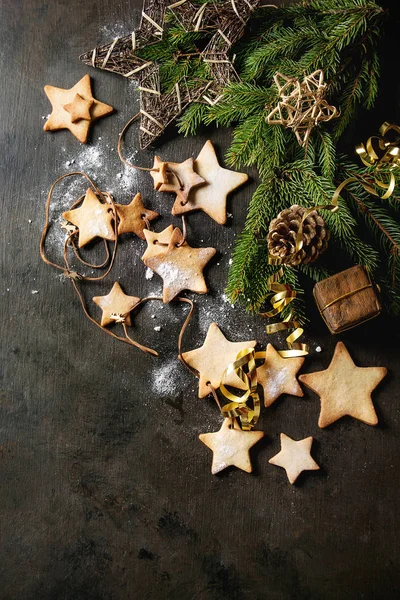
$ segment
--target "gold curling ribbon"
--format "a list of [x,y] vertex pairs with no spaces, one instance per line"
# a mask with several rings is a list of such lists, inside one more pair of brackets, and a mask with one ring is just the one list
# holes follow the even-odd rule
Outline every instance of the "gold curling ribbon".
[[[393,171],[400,167],[400,126],[384,121],[379,130],[379,135],[371,136],[364,145],[363,143],[358,144],[355,149],[360,159],[365,166],[374,168],[372,184],[356,176],[349,177],[338,186],[334,193],[332,201],[337,200],[343,189],[351,182],[358,182],[369,193],[374,196],[384,200],[390,197],[394,192],[396,181]],[[379,176],[379,171],[389,166],[390,175],[389,182],[383,181]],[[388,133],[392,131],[396,132],[398,136],[393,142],[388,139]],[[382,196],[377,192],[374,186],[378,187],[385,190]]]
[[[257,388],[256,359],[265,357],[265,352],[260,352],[256,353],[253,348],[246,348],[238,353],[236,360],[229,365],[224,371],[219,389],[222,394],[229,402],[221,408],[224,417],[239,417],[241,424],[243,430],[251,430],[256,424],[260,415],[260,400]],[[239,396],[229,391],[223,383],[225,377],[234,371],[246,386],[246,390],[244,394]],[[253,409],[246,404],[250,397],[253,402]],[[247,366],[248,374],[243,370]]]

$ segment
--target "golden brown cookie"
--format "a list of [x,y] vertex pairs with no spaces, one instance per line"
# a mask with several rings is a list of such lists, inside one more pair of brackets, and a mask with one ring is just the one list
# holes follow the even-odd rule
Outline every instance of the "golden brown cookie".
[[115,241],[114,220],[114,215],[110,204],[101,202],[91,188],[89,188],[80,207],[63,213],[63,218],[67,221],[77,226],[79,230],[78,245],[81,248],[87,244],[96,237],[100,237],[111,241]]
[[377,425],[378,419],[370,395],[387,373],[387,369],[383,367],[357,367],[354,363],[343,342],[338,342],[335,349],[334,355],[328,369],[322,371],[300,375],[299,380],[320,396],[321,406],[321,411],[318,424],[320,428],[326,427],[344,416],[348,415],[369,425]]
[[257,379],[263,388],[264,394],[264,403],[265,407],[269,407],[281,394],[287,394],[302,397],[304,394],[296,378],[297,373],[304,363],[304,357],[290,358],[282,358],[272,345],[268,343],[266,351],[266,357],[264,362],[261,366],[257,368]]
[[293,484],[301,473],[306,470],[320,470],[319,466],[311,456],[311,448],[313,441],[313,437],[308,437],[297,442],[282,432],[280,435],[281,445],[281,451],[269,460],[269,463],[281,467],[285,469],[290,483]]
[[118,217],[118,235],[126,233],[133,233],[142,239],[146,239],[143,232],[146,227],[146,221],[152,221],[160,215],[156,212],[145,208],[143,204],[142,198],[140,193],[137,193],[129,205],[115,204]]
[[49,117],[44,126],[44,131],[50,131],[64,129],[69,129],[74,136],[82,143],[86,143],[91,124],[96,120],[113,112],[113,107],[97,100],[93,97],[91,89],[91,84],[89,75],[85,75],[76,85],[69,89],[58,88],[50,85],[46,85],[44,90],[52,105],[52,112]]
[[105,327],[110,324],[116,322],[116,317],[121,317],[128,327],[131,325],[130,313],[140,300],[140,298],[126,295],[123,291],[119,283],[115,282],[109,294],[102,296],[93,297],[93,302],[97,304],[102,310],[101,326]]
[[233,191],[248,180],[248,175],[246,174],[222,168],[218,162],[212,142],[208,140],[203,147],[194,163],[194,170],[205,180],[207,185],[203,185],[191,190],[188,197],[188,202],[182,204],[182,201],[178,195],[171,211],[173,215],[179,215],[196,210],[202,210],[218,223],[221,224],[226,224],[226,204],[228,194]]
[[200,434],[199,439],[209,448],[213,451],[213,458],[211,470],[211,474],[216,474],[230,466],[234,466],[248,473],[252,472],[252,466],[249,453],[250,448],[258,442],[265,434],[261,431],[243,431],[240,427],[235,419],[228,418],[224,420],[221,429],[217,432]]
[[166,304],[174,299],[180,292],[186,289],[201,294],[207,293],[208,289],[204,279],[203,270],[206,265],[216,252],[215,248],[192,248],[187,243],[181,246],[178,245],[182,239],[182,233],[177,227],[172,235],[166,252],[157,255],[152,257],[147,257],[143,262],[163,279],[163,299]]
[[[185,362],[199,373],[199,398],[205,398],[210,392],[209,384],[216,389],[220,386],[223,374],[228,365],[235,361],[239,352],[247,348],[254,348],[256,344],[256,340],[240,342],[231,342],[226,339],[216,323],[211,323],[204,344],[199,348],[183,353],[182,357]],[[242,381],[235,373],[230,373],[224,380],[224,384],[241,389],[246,389],[246,385]]]
[[[176,193],[176,202],[182,203],[186,203],[191,190],[205,183],[204,178],[198,175],[193,168],[194,163],[194,159],[190,158],[181,163],[170,162],[164,163],[157,155],[154,160],[153,169],[159,168],[159,172],[151,171],[154,182],[155,188],[162,192],[171,192]],[[161,182],[166,178],[166,183]]]

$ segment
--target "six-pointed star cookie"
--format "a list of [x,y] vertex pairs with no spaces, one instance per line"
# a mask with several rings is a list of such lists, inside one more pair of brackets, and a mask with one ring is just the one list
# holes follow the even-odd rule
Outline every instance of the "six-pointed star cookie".
[[[256,340],[240,342],[231,342],[226,339],[216,323],[211,323],[204,344],[199,348],[183,353],[182,358],[189,366],[198,371],[199,375],[199,398],[204,398],[210,393],[209,382],[215,389],[219,388],[224,371],[229,364],[235,361],[239,352],[247,348],[254,348],[256,344]],[[246,389],[245,385],[235,373],[231,373],[224,380],[224,384],[232,386],[241,389]]]
[[76,85],[69,89],[58,88],[50,85],[46,85],[44,90],[52,105],[52,112],[49,117],[44,126],[45,131],[65,129],[69,129],[74,136],[82,143],[86,143],[91,123],[96,120],[113,112],[113,107],[97,100],[92,95],[90,79],[89,75],[85,75]]
[[[161,192],[171,192],[176,193],[176,198],[175,202],[181,205],[185,205],[192,190],[205,183],[205,179],[198,174],[194,169],[194,159],[190,158],[181,163],[170,162],[164,163],[157,155],[154,160],[153,169],[159,168],[159,171],[150,171],[154,181],[154,187]],[[166,183],[161,182],[166,176]]]
[[387,372],[386,367],[357,367],[354,363],[343,342],[338,342],[335,349],[334,355],[328,369],[322,371],[300,375],[299,380],[319,395],[321,402],[321,411],[318,424],[320,428],[326,427],[346,415],[353,417],[369,425],[377,425],[378,419],[371,398],[371,393],[385,376]]
[[83,247],[96,237],[100,237],[111,241],[115,241],[115,233],[113,224],[114,218],[110,204],[103,203],[99,200],[91,188],[89,188],[86,193],[85,197],[82,204],[79,208],[70,210],[63,213],[63,218],[69,222],[77,226],[79,230],[78,246]]
[[219,164],[211,141],[207,141],[200,152],[194,164],[194,169],[199,175],[205,179],[206,185],[194,188],[189,194],[187,203],[182,204],[181,200],[178,195],[171,211],[173,215],[179,215],[198,209],[202,210],[218,223],[221,224],[226,224],[226,209],[227,195],[241,185],[247,181],[249,175],[222,168]]
[[281,451],[269,460],[269,463],[281,467],[285,469],[290,483],[293,484],[301,473],[306,470],[320,470],[319,466],[310,455],[313,438],[311,436],[301,440],[297,441],[294,440],[282,432],[280,436],[281,444]]
[[145,265],[158,274],[163,280],[163,299],[165,303],[169,302],[185,289],[199,293],[207,293],[208,289],[202,272],[205,266],[216,253],[215,248],[193,248],[186,244],[179,246],[178,245],[182,238],[182,233],[177,227],[172,235],[166,252],[144,260]]
[[292,358],[282,358],[272,345],[268,343],[266,351],[266,357],[264,362],[261,366],[257,368],[257,374],[258,382],[262,385],[264,392],[264,401],[265,407],[269,407],[281,394],[288,394],[301,397],[304,395],[302,390],[296,378],[297,373],[304,363],[304,357]]
[[131,323],[130,313],[140,300],[140,298],[126,295],[123,291],[119,283],[115,282],[109,294],[102,296],[93,297],[93,302],[97,304],[102,310],[101,326],[105,327],[110,324],[116,322],[115,316],[123,317],[125,322],[129,327]]
[[265,434],[261,431],[243,431],[240,427],[235,419],[228,418],[224,420],[221,429],[217,432],[200,434],[199,439],[209,448],[213,451],[213,458],[211,470],[212,474],[216,474],[229,466],[234,466],[247,472],[252,472],[252,466],[249,453],[250,448],[258,442]]
[[156,212],[146,209],[143,204],[142,198],[140,193],[137,193],[129,205],[115,204],[116,211],[119,219],[118,224],[118,235],[126,233],[133,233],[142,239],[146,239],[143,231],[146,227],[146,219],[149,221],[153,220],[160,215]]

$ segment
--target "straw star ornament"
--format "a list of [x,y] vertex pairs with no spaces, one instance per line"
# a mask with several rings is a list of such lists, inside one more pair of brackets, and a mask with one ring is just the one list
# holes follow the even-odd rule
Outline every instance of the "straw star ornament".
[[295,77],[288,77],[278,72],[274,77],[274,82],[278,89],[280,99],[277,105],[267,116],[267,123],[272,124],[280,124],[293,130],[300,145],[305,146],[314,127],[323,122],[327,122],[340,115],[338,111],[334,106],[329,105],[325,98],[327,86],[324,82],[324,74],[322,70],[318,70],[307,76],[301,82]]
[[[110,43],[96,48],[81,55],[80,59],[87,65],[116,73],[126,78],[137,81],[140,94],[140,111],[141,115],[140,136],[140,146],[145,148],[161,135],[167,126],[176,119],[191,102],[198,101],[212,105],[216,104],[221,96],[222,89],[232,81],[239,79],[228,54],[232,45],[242,36],[247,21],[261,0],[228,0],[218,3],[205,3],[200,7],[194,7],[189,0],[170,1],[166,0],[144,0],[141,21],[138,30],[121,37],[117,37]],[[208,75],[204,78],[183,77],[167,92],[161,91],[160,71],[157,63],[140,57],[140,50],[161,40],[165,31],[167,14],[174,15],[175,19],[181,23],[186,31],[203,31],[214,34],[204,50],[193,53],[193,58],[200,58],[208,65]]]

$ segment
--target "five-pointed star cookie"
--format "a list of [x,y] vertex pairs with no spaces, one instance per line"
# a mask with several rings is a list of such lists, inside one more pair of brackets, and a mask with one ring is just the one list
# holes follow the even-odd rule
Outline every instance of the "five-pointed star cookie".
[[118,217],[118,235],[126,233],[133,233],[142,239],[146,239],[143,231],[146,227],[146,220],[149,221],[153,220],[159,216],[158,213],[145,208],[143,204],[142,198],[140,193],[137,193],[129,205],[115,204]]
[[49,117],[44,126],[44,130],[48,131],[64,129],[69,129],[74,136],[82,143],[86,143],[91,123],[96,120],[113,112],[114,108],[93,98],[91,88],[91,84],[89,75],[85,75],[76,85],[69,89],[58,88],[50,85],[46,85],[44,90],[52,105],[52,112]]
[[297,373],[304,363],[304,357],[292,358],[282,358],[272,345],[268,343],[266,351],[266,357],[264,362],[261,366],[257,368],[257,376],[258,382],[262,385],[264,393],[264,401],[265,407],[269,407],[281,394],[288,394],[302,397],[304,394],[296,378]]
[[73,101],[67,104],[65,104],[63,108],[70,113],[72,122],[74,123],[82,119],[89,121],[91,120],[90,110],[94,102],[94,99],[85,99],[77,93]]
[[[199,373],[199,398],[205,398],[210,392],[209,384],[216,389],[220,386],[223,374],[227,366],[235,361],[239,352],[247,348],[254,348],[256,344],[256,340],[240,342],[231,342],[226,339],[216,323],[211,323],[204,344],[199,348],[183,353],[182,358],[187,364]],[[232,386],[241,389],[246,389],[245,385],[235,373],[230,373],[224,380],[224,384]]]
[[185,205],[192,190],[205,183],[205,179],[199,175],[194,169],[194,159],[190,158],[181,163],[170,162],[164,163],[157,155],[154,160],[153,168],[160,171],[150,171],[154,181],[154,188],[161,192],[171,192],[176,193],[176,198],[175,202],[181,205]]
[[300,375],[299,380],[319,395],[321,403],[321,411],[318,423],[320,428],[326,427],[346,415],[353,417],[369,425],[376,425],[378,420],[371,397],[373,391],[388,372],[385,367],[357,367],[354,363],[343,342],[338,342],[335,349],[334,355],[328,369],[322,371]]
[[319,466],[310,455],[313,438],[311,436],[301,440],[297,441],[294,440],[282,432],[280,436],[281,444],[281,451],[269,460],[269,463],[281,467],[285,469],[290,483],[293,484],[301,473],[306,470],[320,470]]
[[218,162],[212,142],[207,140],[194,163],[194,169],[199,175],[205,179],[207,185],[199,186],[192,190],[189,194],[187,203],[182,204],[182,200],[177,195],[172,211],[172,215],[180,215],[195,210],[202,210],[218,223],[221,224],[226,224],[226,209],[227,195],[241,185],[247,181],[249,175],[222,168]]
[[235,419],[228,418],[224,420],[221,429],[217,432],[200,434],[199,439],[209,448],[213,451],[213,458],[211,470],[212,474],[216,474],[229,466],[234,466],[249,473],[253,472],[249,452],[250,448],[258,442],[265,434],[261,431],[243,431],[240,427]]
[[112,323],[115,323],[118,317],[122,317],[126,325],[130,326],[131,322],[130,313],[140,300],[140,298],[126,295],[123,291],[119,283],[115,282],[109,294],[102,296],[93,297],[93,302],[97,304],[102,310],[101,326],[104,327]]
[[114,220],[114,216],[110,205],[99,200],[91,188],[89,188],[80,207],[63,213],[63,218],[79,228],[78,247],[83,247],[96,237],[100,237],[111,241],[115,241]]
[[164,283],[163,290],[163,301],[167,303],[174,299],[180,292],[186,289],[198,293],[207,293],[208,289],[204,279],[203,270],[205,266],[216,253],[215,248],[193,248],[186,244],[179,246],[182,236],[181,232],[177,227],[172,235],[166,252],[144,260],[146,266],[155,272],[162,278]]

